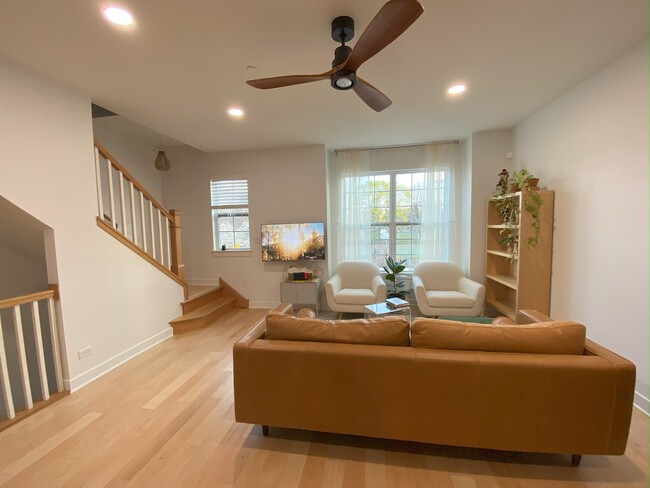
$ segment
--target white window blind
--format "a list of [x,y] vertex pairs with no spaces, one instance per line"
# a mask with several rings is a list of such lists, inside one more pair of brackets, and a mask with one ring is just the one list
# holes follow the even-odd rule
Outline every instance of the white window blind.
[[248,180],[211,180],[211,204],[213,208],[229,208],[241,206],[248,206]]

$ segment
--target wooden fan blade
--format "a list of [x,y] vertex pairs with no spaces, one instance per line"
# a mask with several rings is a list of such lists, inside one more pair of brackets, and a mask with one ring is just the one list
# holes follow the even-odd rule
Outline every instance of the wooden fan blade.
[[333,69],[321,74],[307,75],[293,75],[265,78],[245,81],[247,84],[258,89],[269,89],[295,85],[307,83],[329,78],[331,74],[335,72],[336,68]]
[[345,69],[355,72],[359,67],[363,63],[379,52],[396,39],[414,23],[423,12],[423,8],[417,0],[389,0],[380,10],[365,30],[353,48],[351,53],[345,64]]
[[370,107],[377,112],[380,112],[389,107],[393,102],[385,95],[371,84],[357,76],[357,82],[353,89],[358,96]]

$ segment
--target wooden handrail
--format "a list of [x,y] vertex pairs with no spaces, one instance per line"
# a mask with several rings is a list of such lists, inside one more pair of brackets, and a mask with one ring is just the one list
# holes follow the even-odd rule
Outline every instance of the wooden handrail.
[[142,193],[146,199],[152,202],[153,206],[162,212],[170,221],[174,220],[172,214],[166,209],[148,192],[144,188],[108,151],[96,140],[94,140],[94,145],[98,150],[99,154],[104,158],[109,161],[112,166],[122,173],[124,177],[132,183],[136,189]]
[[0,309],[10,308],[15,306],[42,300],[50,298],[54,298],[54,291],[52,290],[37,292],[21,296],[0,300]]

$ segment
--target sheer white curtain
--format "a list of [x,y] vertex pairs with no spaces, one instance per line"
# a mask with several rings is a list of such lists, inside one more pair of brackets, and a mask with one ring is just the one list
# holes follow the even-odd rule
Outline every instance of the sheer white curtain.
[[346,261],[370,261],[370,233],[371,229],[370,220],[369,165],[369,150],[346,150],[337,152],[334,168],[333,182],[336,186],[336,215],[337,233],[336,237],[337,253],[334,265]]
[[425,194],[422,212],[422,222],[420,244],[420,261],[448,261],[458,264],[460,258],[458,247],[458,229],[456,215],[463,153],[461,144],[453,143],[428,144],[425,148]]

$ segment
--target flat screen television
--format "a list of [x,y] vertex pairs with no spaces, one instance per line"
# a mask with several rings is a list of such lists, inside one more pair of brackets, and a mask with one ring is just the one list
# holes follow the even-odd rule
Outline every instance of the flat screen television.
[[261,225],[262,243],[262,258],[264,262],[279,261],[305,261],[324,260],[326,253],[325,226],[323,222],[308,222],[306,223],[274,224],[265,224]]

